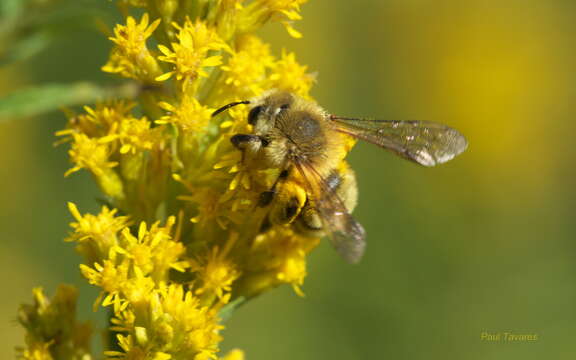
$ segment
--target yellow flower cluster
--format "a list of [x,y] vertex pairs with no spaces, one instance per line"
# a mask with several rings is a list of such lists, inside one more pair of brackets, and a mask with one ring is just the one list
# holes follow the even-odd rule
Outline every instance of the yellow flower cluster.
[[[214,119],[211,115],[215,109],[234,101],[245,100],[276,88],[307,97],[315,79],[291,52],[285,51],[275,57],[267,44],[252,33],[268,21],[280,21],[293,37],[301,36],[292,26],[292,22],[300,19],[299,9],[304,0],[198,0],[180,1],[124,0],[117,3],[125,13],[134,7],[145,8],[140,20],[128,15],[125,24],[117,24],[111,39],[113,46],[109,59],[101,70],[138,82],[138,100],[117,99],[84,108],[82,112],[70,114],[67,128],[57,133],[70,146],[69,155],[73,166],[65,175],[84,169],[89,171],[106,197],[107,205],[97,214],[82,214],[73,203],[68,206],[75,219],[68,241],[74,242],[85,263],[79,266],[84,277],[102,291],[94,305],[108,307],[113,315],[110,330],[118,343],[106,352],[107,357],[129,359],[214,359],[218,357],[221,322],[238,304],[280,284],[291,284],[298,295],[306,275],[306,255],[318,244],[319,238],[308,238],[294,233],[290,226],[274,226],[264,233],[259,230],[267,211],[256,205],[262,191],[269,189],[277,175],[278,169],[248,170],[243,167],[240,152],[229,142],[232,135],[251,131],[245,106],[236,107]],[[242,351],[234,350],[225,358],[238,360],[243,358]],[[49,343],[38,343],[40,348]]]

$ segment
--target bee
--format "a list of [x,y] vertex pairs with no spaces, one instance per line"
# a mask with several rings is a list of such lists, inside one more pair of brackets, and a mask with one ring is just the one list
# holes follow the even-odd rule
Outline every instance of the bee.
[[358,263],[365,250],[365,230],[350,214],[356,205],[357,191],[355,174],[345,161],[345,157],[357,138],[379,146],[415,163],[429,167],[449,161],[467,148],[467,142],[464,136],[456,130],[445,125],[427,121],[374,120],[342,117],[330,114],[318,105],[289,92],[273,90],[258,98],[231,103],[215,111],[213,117],[231,107],[242,104],[251,105],[247,120],[254,130],[248,134],[236,134],[231,137],[232,144],[243,153],[242,160],[248,167],[256,169],[278,169],[278,176],[270,189],[260,194],[258,206],[270,208],[260,231],[265,231],[273,224],[291,224],[296,232],[306,235],[327,235],[337,252],[349,263]]

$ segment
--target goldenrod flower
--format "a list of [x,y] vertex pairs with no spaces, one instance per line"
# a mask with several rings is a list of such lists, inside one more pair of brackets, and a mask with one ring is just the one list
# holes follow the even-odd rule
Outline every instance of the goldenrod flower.
[[164,45],[159,45],[159,49],[163,55],[158,57],[159,60],[165,62],[173,64],[173,70],[157,77],[156,80],[161,81],[165,81],[174,75],[178,81],[183,80],[184,88],[190,81],[200,77],[205,77],[209,74],[203,68],[219,66],[222,62],[222,55],[207,55],[211,51],[216,51],[225,50],[230,51],[230,47],[223,41],[213,29],[208,28],[206,24],[199,21],[192,23],[190,19],[187,19],[182,27],[176,23],[171,24],[179,31],[176,35],[178,42],[171,42],[172,49]]
[[78,252],[84,256],[89,264],[100,262],[109,256],[110,252],[118,243],[118,233],[129,224],[127,216],[116,216],[118,209],[109,210],[105,205],[99,214],[95,216],[91,214],[81,215],[74,203],[68,203],[68,207],[71,213],[77,221],[69,225],[75,230],[66,240],[78,242],[77,248]]
[[[146,305],[140,307],[138,313],[128,309],[124,310],[114,321],[122,331],[127,331],[129,335],[117,335],[122,352],[105,352],[108,356],[133,359],[131,358],[194,359],[213,359],[218,351],[217,345],[221,338],[219,332],[223,327],[218,323],[215,310],[200,305],[197,298],[190,291],[186,291],[181,285],[171,285],[167,286],[161,286],[150,295]],[[136,323],[140,325],[132,327]]]
[[134,154],[138,151],[146,150],[150,150],[157,144],[162,142],[162,137],[160,132],[151,128],[152,123],[145,117],[140,119],[132,118],[125,118],[120,123],[117,136],[121,144],[119,151],[122,154],[130,153]]
[[307,66],[300,65],[296,60],[294,53],[290,53],[283,50],[281,59],[274,64],[272,74],[269,78],[270,82],[269,87],[278,88],[295,93],[301,96],[306,97],[315,81],[315,76],[307,73]]
[[158,222],[154,223],[148,230],[145,223],[141,221],[137,237],[132,235],[129,228],[124,228],[121,233],[121,237],[118,247],[114,250],[131,260],[133,265],[139,269],[145,276],[149,275],[157,281],[164,281],[168,278],[167,273],[171,268],[182,272],[187,265],[187,261],[179,261],[180,257],[184,254],[185,248],[182,243],[173,241],[171,236],[172,228],[175,222],[175,217],[170,217],[165,226],[159,226]]
[[179,127],[183,131],[196,135],[199,133],[205,132],[212,113],[215,110],[201,104],[196,98],[187,94],[184,94],[180,103],[176,106],[166,102],[161,102],[157,105],[168,113],[156,122],[159,124],[164,124],[171,123]]
[[[101,289],[94,308],[106,307],[111,314],[109,332],[117,347],[104,353],[110,358],[133,359],[217,359],[222,327],[220,316],[236,304],[282,284],[290,284],[299,296],[306,274],[306,256],[318,244],[319,238],[297,235],[291,226],[272,223],[266,232],[261,229],[268,210],[257,205],[262,192],[270,189],[279,175],[279,169],[251,169],[243,163],[242,154],[229,142],[233,134],[251,132],[247,107],[238,106],[214,118],[214,110],[230,102],[249,99],[277,88],[307,97],[315,79],[291,52],[283,51],[279,57],[273,55],[269,46],[252,33],[267,21],[282,22],[292,36],[299,36],[290,23],[300,19],[299,9],[304,0],[227,0],[192,2],[137,0],[120,0],[119,5],[127,13],[131,7],[144,8],[140,21],[131,16],[114,28],[110,58],[101,70],[132,79],[140,88],[137,101],[113,99],[88,107],[81,114],[69,113],[68,127],[57,134],[70,144],[69,153],[73,166],[65,175],[84,169],[91,173],[106,197],[107,205],[97,214],[82,214],[72,202],[68,206],[75,220],[71,224],[72,232],[66,240],[75,243],[78,251],[84,258],[79,270],[89,283]],[[30,343],[20,354],[29,359],[53,356],[50,338]],[[307,194],[296,184],[283,188],[286,193],[304,202]],[[233,350],[221,359],[244,360],[243,351]],[[155,41],[154,51],[147,46]]]
[[118,162],[110,160],[111,149],[108,143],[99,139],[90,138],[84,134],[80,133],[72,133],[73,143],[69,153],[70,158],[76,165],[65,173],[65,177],[84,168],[93,173],[99,186],[104,193],[109,196],[120,199],[124,199],[124,191],[122,182],[118,175],[112,168],[117,166]]
[[95,302],[95,306],[99,304],[102,299],[102,306],[114,305],[115,312],[121,309],[127,304],[121,296],[121,291],[123,287],[128,280],[129,265],[127,261],[117,266],[113,260],[104,260],[103,264],[95,263],[91,267],[83,264],[80,265],[80,269],[83,275],[89,282],[91,284],[102,288],[103,290],[98,298]]
[[117,25],[114,31],[114,37],[108,38],[128,54],[135,55],[139,55],[146,47],[146,41],[158,27],[160,20],[156,19],[153,23],[149,25],[149,16],[145,12],[139,24],[132,16],[128,16],[127,21],[127,25]]
[[[200,257],[191,267],[191,271],[196,272],[198,276],[199,285],[195,292],[196,295],[214,295],[226,303],[230,295],[232,283],[240,276],[240,272],[236,269],[236,265],[227,258],[227,250],[221,251],[216,245],[208,254]],[[232,246],[232,241],[229,240],[228,247]],[[226,298],[224,294],[228,294]]]
[[245,25],[248,31],[252,31],[256,28],[269,21],[269,20],[281,22],[292,37],[297,38],[303,37],[301,36],[303,35],[292,27],[292,22],[302,18],[299,13],[300,9],[300,5],[306,3],[308,0],[256,0],[248,6],[247,11],[249,15]]
[[65,130],[58,131],[55,135],[62,136],[66,136],[65,141],[70,141],[73,133],[81,132],[91,138],[102,137],[113,134],[117,129],[117,124],[130,115],[131,110],[137,105],[132,102],[121,100],[98,104],[95,108],[84,106],[85,114],[70,114],[69,127]]
[[32,305],[21,305],[18,314],[18,321],[26,330],[26,348],[17,348],[19,358],[27,360],[91,359],[90,350],[90,343],[91,327],[86,323],[80,323],[76,321],[75,311],[78,294],[74,287],[66,285],[60,285],[52,299],[48,299],[40,287],[33,290],[34,301]]
[[96,139],[90,138],[84,134],[78,133],[73,133],[72,135],[74,142],[69,152],[70,158],[76,165],[65,173],[65,177],[85,167],[96,175],[101,175],[109,169],[118,165],[118,163],[110,160],[110,149],[107,143]]
[[149,16],[146,12],[142,17],[139,24],[133,17],[128,16],[126,25],[117,25],[114,30],[115,36],[108,38],[117,45],[111,52],[111,56],[107,64],[102,67],[103,72],[117,73],[124,77],[136,79],[146,82],[150,82],[160,75],[160,68],[155,58],[149,51],[146,45],[146,41],[153,33],[160,23],[160,18],[149,24]]
[[240,98],[250,98],[257,95],[263,91],[262,83],[266,78],[267,69],[273,65],[274,59],[270,54],[268,45],[263,43],[261,40],[254,36],[245,36],[238,40],[238,46],[239,50],[233,54],[225,65],[220,68],[225,72],[225,79],[224,83],[233,89],[222,89],[223,92],[230,92],[236,94]]

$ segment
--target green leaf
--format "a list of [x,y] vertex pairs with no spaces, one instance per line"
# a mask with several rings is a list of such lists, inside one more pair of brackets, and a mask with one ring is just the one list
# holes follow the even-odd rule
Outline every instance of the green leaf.
[[27,37],[20,39],[2,54],[0,54],[0,66],[7,65],[16,62],[24,61],[39,53],[48,47],[52,42],[53,38],[49,32],[36,32]]
[[1,1],[0,2],[0,14],[4,20],[11,18],[14,18],[20,14],[22,10],[24,3],[23,1],[19,0],[3,0]]
[[33,116],[48,112],[57,110],[63,107],[91,103],[113,97],[130,98],[134,97],[138,92],[137,86],[133,83],[128,83],[118,87],[104,87],[88,82],[80,82],[68,84],[49,84],[36,86],[19,90],[0,98],[0,122],[10,119]]
[[24,61],[36,55],[57,41],[80,31],[97,31],[96,19],[103,19],[111,17],[106,12],[102,11],[94,1],[74,0],[61,1],[55,0],[0,0],[0,66],[11,63]]

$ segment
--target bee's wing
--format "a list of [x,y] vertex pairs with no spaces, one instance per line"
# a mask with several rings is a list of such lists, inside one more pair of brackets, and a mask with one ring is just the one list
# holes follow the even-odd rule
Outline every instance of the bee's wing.
[[380,146],[395,153],[400,156],[424,166],[434,166],[448,161],[464,151],[468,145],[464,136],[456,130],[445,125],[428,121],[402,121],[355,119],[329,116],[338,131]]
[[342,201],[336,193],[335,189],[331,189],[327,182],[316,170],[313,166],[303,161],[295,161],[294,165],[298,170],[306,185],[308,193],[312,196],[312,200],[320,218],[323,226],[332,244],[340,256],[349,263],[358,263],[363,256],[366,244],[365,239],[365,230],[349,213]]

